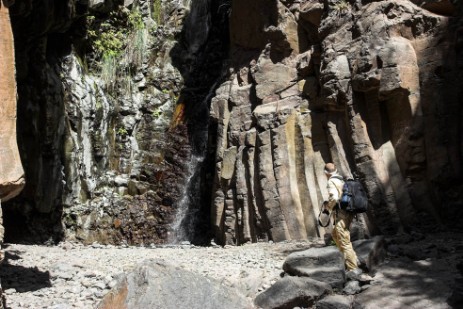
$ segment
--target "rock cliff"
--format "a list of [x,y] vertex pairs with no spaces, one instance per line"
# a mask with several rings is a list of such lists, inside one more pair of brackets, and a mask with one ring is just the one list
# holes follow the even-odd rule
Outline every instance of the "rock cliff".
[[[387,234],[438,225],[461,213],[462,193],[462,75],[462,12],[456,1],[436,1],[254,0],[199,0],[195,1],[145,0],[90,0],[43,1],[29,0],[14,3],[10,8],[15,47],[18,94],[17,140],[25,172],[26,186],[19,196],[3,204],[7,240],[43,242],[66,239],[84,242],[145,244],[184,240],[207,243],[213,236],[219,244],[239,244],[264,240],[279,241],[323,236],[325,232],[317,227],[316,218],[321,202],[327,197],[323,163],[333,161],[344,176],[358,175],[368,191],[372,210],[355,225],[356,237],[379,233]],[[9,108],[10,125],[2,123],[9,141],[14,137],[14,90],[11,35],[3,31],[9,52],[0,54],[2,73],[2,100],[1,106]],[[14,174],[0,174],[0,192],[16,195],[23,184],[21,165],[13,143],[5,140],[11,159],[0,158],[0,168],[14,169]],[[6,8],[2,6],[2,29],[8,29]]]
[[[16,95],[15,65],[14,50],[14,43],[9,12],[9,7],[7,2],[0,2],[0,29],[2,29],[0,40],[0,67],[2,71],[0,75],[0,117],[1,121],[0,138],[0,201],[7,201],[19,194],[24,185],[24,173],[19,154],[16,138],[16,112],[17,108]],[[0,237],[3,238],[3,231]]]
[[360,222],[360,233],[378,233],[389,234],[447,220],[460,211],[457,206],[461,201],[461,148],[461,97],[458,65],[462,59],[457,18],[448,17],[456,13],[456,8],[448,0],[440,4],[425,1],[422,8],[409,1],[255,1],[234,0],[230,20],[232,72],[228,81],[221,85],[211,103],[211,117],[216,125],[216,163],[212,209],[216,237],[223,243],[240,243],[262,239],[283,240],[322,236],[315,219],[322,201],[327,198],[325,177],[322,170],[324,163],[333,161],[344,176],[358,175],[366,187],[372,209]]
[[[218,37],[227,23],[217,26],[221,14],[217,4],[203,1],[192,6],[189,1],[36,1],[17,2],[11,6],[12,25],[15,34],[16,62],[18,89],[18,142],[26,174],[27,184],[21,196],[4,204],[7,241],[51,242],[66,239],[85,242],[147,244],[177,241],[176,233],[185,228],[207,234],[209,216],[196,220],[175,219],[175,215],[182,206],[188,208],[188,201],[181,203],[190,178],[200,179],[202,174],[191,166],[207,140],[207,95],[222,69],[221,63],[227,44],[214,48],[221,41]],[[193,211],[204,213],[204,209],[186,209],[186,213]],[[201,223],[205,228],[196,228]]]

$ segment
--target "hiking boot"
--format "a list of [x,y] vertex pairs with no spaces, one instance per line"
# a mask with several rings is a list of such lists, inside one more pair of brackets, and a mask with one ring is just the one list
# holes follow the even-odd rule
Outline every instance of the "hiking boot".
[[372,277],[367,274],[363,273],[362,269],[358,268],[351,270],[346,272],[346,278],[351,280],[355,280],[361,282],[369,282],[373,280]]

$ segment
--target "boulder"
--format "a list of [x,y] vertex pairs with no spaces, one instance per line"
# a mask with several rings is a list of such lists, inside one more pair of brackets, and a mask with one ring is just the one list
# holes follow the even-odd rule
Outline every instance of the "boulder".
[[355,280],[352,280],[347,282],[343,290],[343,293],[349,295],[354,295],[359,293],[362,289],[360,285],[360,282]]
[[345,279],[345,273],[343,257],[337,248],[333,246],[328,247],[318,248],[313,248],[303,251],[293,253],[288,256],[283,265],[283,270],[289,274],[295,276],[304,276],[330,284],[334,288],[342,289]]
[[360,262],[366,266],[370,272],[374,272],[377,268],[378,264],[382,262],[386,256],[385,241],[384,236],[376,236],[372,238],[354,241],[352,244],[355,251]]
[[334,295],[330,295],[317,302],[315,308],[318,309],[351,309],[353,300],[352,296]]
[[307,21],[316,26],[320,25],[322,15],[324,10],[324,6],[322,2],[320,1],[307,1],[301,5],[299,15],[301,18]]
[[117,284],[103,299],[97,307],[99,309],[104,309],[125,308],[129,309],[156,308],[181,308],[183,307],[204,309],[209,308],[228,308],[232,309],[239,308],[252,308],[252,304],[243,296],[233,289],[226,287],[217,281],[179,268],[158,260],[146,260],[139,265],[131,272],[123,275],[119,278]]
[[285,308],[291,309],[298,306],[306,308],[312,306],[315,301],[331,291],[331,287],[327,284],[319,281],[307,278],[287,276],[278,281],[268,289],[256,297],[255,304],[261,308],[266,309],[287,309]]

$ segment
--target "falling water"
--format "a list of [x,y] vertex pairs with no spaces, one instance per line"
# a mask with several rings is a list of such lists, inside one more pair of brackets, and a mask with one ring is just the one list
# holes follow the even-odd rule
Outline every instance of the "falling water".
[[208,93],[204,99],[200,104],[198,108],[207,114],[199,113],[206,118],[199,119],[202,128],[197,128],[191,135],[193,151],[188,167],[188,174],[180,200],[177,205],[177,212],[173,223],[171,227],[173,235],[170,236],[170,242],[175,243],[183,241],[191,241],[196,230],[197,225],[200,219],[199,216],[201,197],[203,191],[201,187],[201,180],[204,160],[206,155],[206,146],[208,134],[207,128],[208,124],[207,120],[208,115],[208,104],[214,93],[219,82],[217,81],[210,89]]
[[208,188],[206,175],[209,162],[207,154],[209,127],[209,104],[222,77],[228,71],[222,70],[222,64],[228,49],[224,42],[228,42],[228,31],[221,31],[224,26],[223,19],[219,19],[217,6],[221,4],[221,1],[201,0],[190,1],[191,9],[184,26],[184,41],[180,45],[183,49],[179,58],[173,57],[173,62],[185,69],[182,74],[185,79],[183,94],[186,105],[185,111],[187,119],[188,134],[192,153],[188,168],[188,172],[181,196],[176,205],[177,211],[174,221],[171,226],[171,233],[168,239],[170,243],[177,243],[183,241],[189,241],[195,243],[202,243],[207,240],[207,231],[209,223],[209,212],[206,205],[210,203],[207,196]]
[[185,184],[181,199],[178,203],[176,216],[172,226],[173,235],[171,242],[178,242],[186,240],[190,240],[190,236],[194,230],[197,217],[198,208],[190,207],[197,204],[200,200],[200,190],[199,186],[200,182],[200,174],[202,162],[204,161],[204,155],[197,156],[193,154],[188,167],[188,177]]

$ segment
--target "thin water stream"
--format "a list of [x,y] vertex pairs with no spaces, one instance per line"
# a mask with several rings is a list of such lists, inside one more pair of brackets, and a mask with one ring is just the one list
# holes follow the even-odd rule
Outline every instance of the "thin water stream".
[[196,244],[208,242],[210,226],[210,199],[209,194],[212,178],[207,176],[212,162],[209,157],[208,148],[209,126],[209,106],[216,89],[222,80],[224,59],[228,56],[228,31],[225,31],[227,18],[222,17],[219,9],[225,0],[195,0],[190,2],[191,8],[184,24],[182,40],[174,49],[173,62],[181,72],[184,79],[184,85],[182,96],[185,103],[185,115],[189,141],[191,149],[191,156],[186,177],[181,196],[176,202],[176,215],[171,227],[168,242],[173,243],[188,241]]

